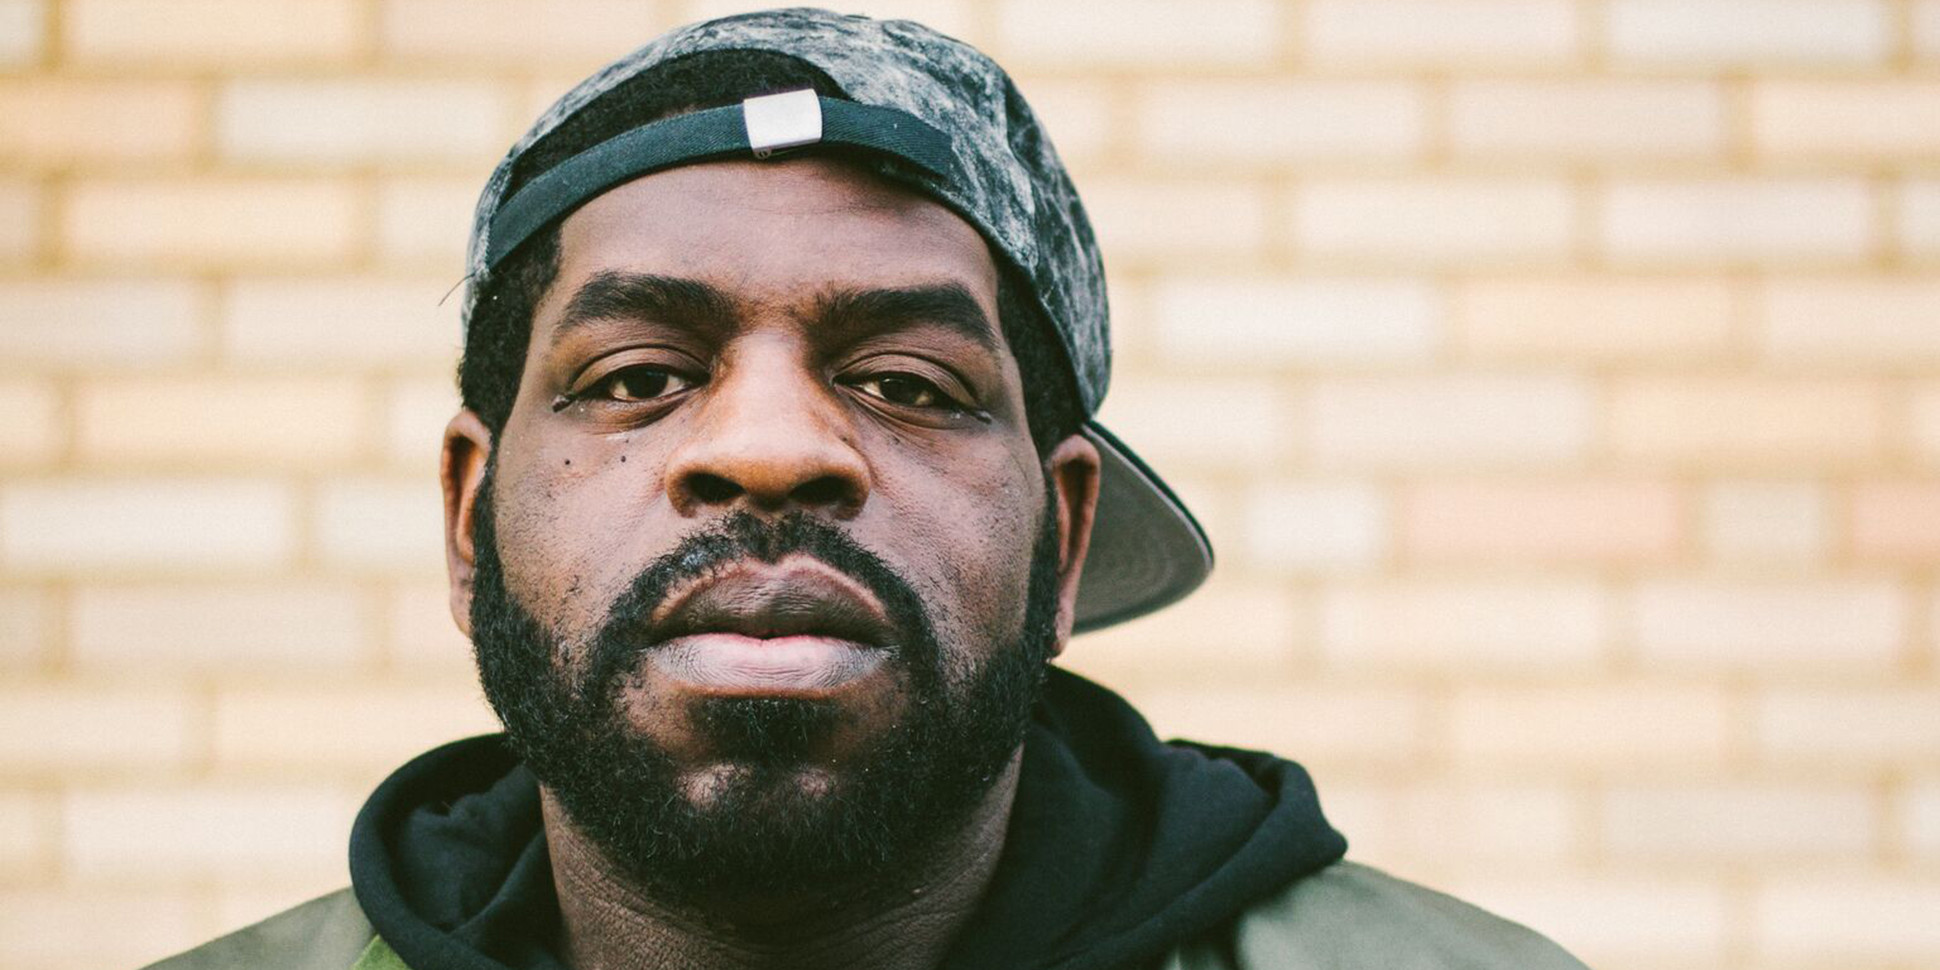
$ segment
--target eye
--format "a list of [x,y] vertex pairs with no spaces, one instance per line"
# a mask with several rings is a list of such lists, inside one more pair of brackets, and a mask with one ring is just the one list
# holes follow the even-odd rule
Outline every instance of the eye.
[[647,366],[631,366],[618,370],[590,386],[575,397],[604,399],[622,403],[634,403],[650,401],[691,388],[695,383],[682,375],[659,367]]
[[887,373],[854,382],[853,386],[867,394],[897,405],[916,408],[947,408],[960,411],[963,406],[925,379],[907,373]]

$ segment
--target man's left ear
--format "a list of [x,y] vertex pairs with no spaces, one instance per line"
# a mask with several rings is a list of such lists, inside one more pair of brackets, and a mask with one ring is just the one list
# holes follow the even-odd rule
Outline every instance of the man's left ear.
[[1079,586],[1095,516],[1101,480],[1101,459],[1095,446],[1081,434],[1075,434],[1061,441],[1046,458],[1049,486],[1055,490],[1059,545],[1057,632],[1053,654],[1061,653],[1072,635]]

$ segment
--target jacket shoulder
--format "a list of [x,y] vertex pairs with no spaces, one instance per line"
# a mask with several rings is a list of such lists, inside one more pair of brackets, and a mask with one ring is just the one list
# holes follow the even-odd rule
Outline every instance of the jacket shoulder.
[[375,932],[348,888],[310,901],[151,966],[145,970],[350,970],[371,943]]
[[1586,970],[1583,964],[1539,933],[1451,897],[1357,863],[1341,862],[1289,885],[1286,889],[1253,905],[1238,918],[1225,939],[1187,945],[1167,965],[1167,970],[1488,970]]

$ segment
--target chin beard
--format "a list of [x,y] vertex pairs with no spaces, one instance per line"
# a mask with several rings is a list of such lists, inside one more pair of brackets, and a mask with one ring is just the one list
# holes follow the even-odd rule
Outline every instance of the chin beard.
[[[484,692],[504,724],[511,744],[584,836],[611,861],[665,903],[703,909],[708,901],[813,894],[848,897],[893,890],[921,870],[946,836],[961,829],[1021,745],[1055,642],[1057,540],[1054,507],[1047,505],[1034,550],[1021,634],[968,669],[951,671],[919,596],[878,558],[823,521],[798,513],[773,522],[739,511],[684,542],[643,571],[613,606],[579,658],[584,674],[574,677],[561,666],[562,645],[508,593],[497,551],[489,468],[474,512],[476,559],[471,613],[474,647]],[[807,750],[845,717],[835,702],[788,698],[718,698],[700,702],[689,712],[721,759],[702,774],[684,774],[664,750],[627,724],[617,699],[644,648],[628,635],[630,618],[646,615],[672,586],[730,560],[752,557],[771,562],[796,551],[813,556],[863,583],[882,601],[901,641],[889,659],[908,687],[902,716],[861,754],[837,766],[814,762]]]

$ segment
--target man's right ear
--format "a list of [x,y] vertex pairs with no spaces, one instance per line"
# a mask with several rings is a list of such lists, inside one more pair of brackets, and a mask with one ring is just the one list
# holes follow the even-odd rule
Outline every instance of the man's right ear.
[[458,627],[468,638],[471,634],[470,614],[476,558],[473,536],[479,490],[483,483],[493,447],[493,435],[475,412],[467,409],[459,412],[446,426],[441,454],[440,477],[444,509],[444,537],[450,587],[450,607]]

